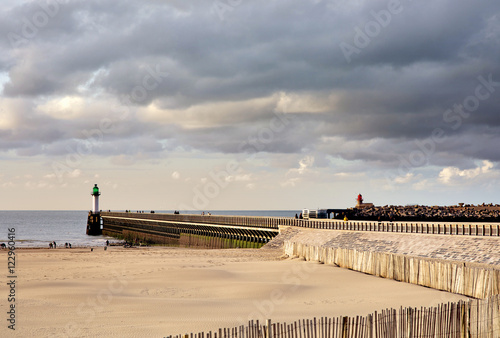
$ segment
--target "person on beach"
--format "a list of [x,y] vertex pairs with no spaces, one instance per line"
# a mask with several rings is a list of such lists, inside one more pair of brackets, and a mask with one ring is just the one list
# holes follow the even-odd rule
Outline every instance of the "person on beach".
[[52,249],[53,247],[53,243],[51,243],[53,242],[49,243],[49,249]]

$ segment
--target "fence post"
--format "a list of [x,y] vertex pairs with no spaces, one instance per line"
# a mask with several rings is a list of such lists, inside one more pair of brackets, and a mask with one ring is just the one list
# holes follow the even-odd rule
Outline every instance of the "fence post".
[[367,319],[368,337],[369,338],[373,338],[373,314],[368,314]]
[[267,338],[273,338],[271,334],[272,333],[271,326],[271,319],[267,319]]
[[349,338],[349,317],[342,317],[342,338]]

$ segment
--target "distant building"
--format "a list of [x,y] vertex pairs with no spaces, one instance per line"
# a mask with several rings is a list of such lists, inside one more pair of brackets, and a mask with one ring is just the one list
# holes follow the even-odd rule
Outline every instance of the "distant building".
[[356,200],[357,204],[356,203],[356,208],[363,208],[372,207],[374,206],[373,203],[363,203],[363,198],[361,194],[358,194],[358,196]]

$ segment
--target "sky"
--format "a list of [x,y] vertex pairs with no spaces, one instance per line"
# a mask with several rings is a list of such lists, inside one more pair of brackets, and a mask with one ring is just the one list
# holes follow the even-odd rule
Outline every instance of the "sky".
[[376,205],[441,205],[499,203],[500,178],[500,4],[497,0],[473,1],[431,0],[415,1],[341,0],[144,0],[140,1],[74,0],[26,1],[2,0],[0,12],[0,210],[90,210],[92,189],[98,183],[102,210],[212,210],[332,208],[353,207],[358,194]]

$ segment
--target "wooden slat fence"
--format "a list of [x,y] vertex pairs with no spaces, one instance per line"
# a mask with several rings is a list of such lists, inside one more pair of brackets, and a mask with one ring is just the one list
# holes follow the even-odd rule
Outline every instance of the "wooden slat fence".
[[265,324],[258,321],[251,321],[246,325],[230,328],[222,328],[217,331],[165,336],[169,338],[352,338],[394,338],[398,337],[413,338],[442,337],[467,337],[496,338],[500,337],[500,294],[484,300],[473,300],[442,304],[436,307],[422,308],[411,308],[389,309],[373,313],[366,316],[346,317],[342,316],[334,318],[325,317],[299,320],[292,322],[272,323],[269,319]]
[[377,276],[428,287],[481,299],[500,294],[500,268],[496,266],[474,263],[468,263],[378,252],[358,251],[353,249],[322,247],[287,241],[284,245],[285,253],[290,256],[302,257],[308,260],[331,264]]

